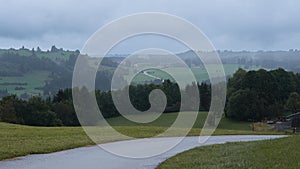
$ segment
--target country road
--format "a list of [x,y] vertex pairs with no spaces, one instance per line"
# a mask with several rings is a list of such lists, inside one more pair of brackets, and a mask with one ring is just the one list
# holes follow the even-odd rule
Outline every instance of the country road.
[[[3,169],[135,169],[153,169],[160,163],[173,156],[181,152],[191,149],[195,147],[230,142],[251,141],[272,139],[281,138],[287,136],[265,135],[256,136],[252,135],[236,135],[234,136],[211,136],[205,143],[201,144],[198,141],[199,137],[187,137],[178,145],[169,151],[163,154],[149,158],[134,159],[117,156],[102,149],[97,146],[78,148],[54,153],[46,154],[30,155],[11,160],[0,161],[0,168]],[[141,139],[108,143],[102,145],[106,147],[112,147],[116,149],[124,149],[124,151],[129,151],[134,154],[138,154],[141,152],[151,151],[154,149],[161,148],[169,144],[175,139],[179,137],[167,137],[165,138],[157,138]]]
[[143,74],[147,76],[155,79],[162,80],[163,82],[163,79],[159,77],[149,74],[147,71],[143,71]]

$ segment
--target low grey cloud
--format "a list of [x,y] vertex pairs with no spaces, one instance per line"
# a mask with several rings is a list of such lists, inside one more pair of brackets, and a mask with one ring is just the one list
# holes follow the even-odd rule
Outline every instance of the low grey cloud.
[[60,47],[71,49],[80,49],[89,36],[102,26],[119,17],[139,12],[164,12],[183,17],[197,26],[208,36],[217,49],[244,50],[286,50],[290,48],[299,48],[300,36],[300,17],[299,13],[300,9],[300,1],[294,0],[281,1],[271,0],[259,1],[261,0],[244,0],[246,1],[232,0],[223,1],[219,0],[207,0],[203,1],[189,0],[185,1],[177,0],[154,0],[150,1],[140,0],[88,0],[84,1],[78,0],[53,0],[49,1],[29,0],[24,1],[14,0],[0,0],[0,48],[16,47],[24,45],[28,47],[33,47],[40,46],[43,48],[48,48],[54,44]]

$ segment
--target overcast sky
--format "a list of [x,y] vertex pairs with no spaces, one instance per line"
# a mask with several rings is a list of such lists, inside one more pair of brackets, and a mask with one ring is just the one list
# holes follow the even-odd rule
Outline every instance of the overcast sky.
[[[81,49],[86,41],[97,29],[113,20],[126,15],[139,12],[163,12],[172,14],[186,19],[200,28],[208,37],[217,49],[240,50],[277,50],[300,49],[300,1],[296,0],[264,0],[209,0],[205,1],[197,0],[149,0],[147,1],[139,0],[45,0],[0,0],[0,48],[8,48],[13,47],[18,48],[23,45],[28,48],[40,46],[43,49],[48,49],[53,45],[67,49]],[[120,48],[119,52],[131,52]],[[146,43],[151,46],[151,38]],[[184,49],[178,47],[178,51]],[[143,41],[147,41],[146,37]]]

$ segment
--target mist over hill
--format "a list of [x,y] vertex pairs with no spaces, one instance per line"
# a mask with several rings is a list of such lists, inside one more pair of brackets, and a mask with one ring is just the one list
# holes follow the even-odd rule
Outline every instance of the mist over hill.
[[[223,64],[235,64],[247,66],[257,66],[268,69],[275,69],[280,67],[285,69],[288,70],[296,72],[300,72],[300,65],[299,67],[300,59],[300,50],[295,49],[297,50],[290,49],[289,51],[231,51],[227,50],[223,51],[217,51],[218,54]],[[182,53],[178,54],[180,58],[182,58],[185,62],[190,63],[197,64],[201,64],[201,62],[196,56],[195,52],[191,51],[189,51]],[[198,52],[199,56],[204,54],[208,52]]]

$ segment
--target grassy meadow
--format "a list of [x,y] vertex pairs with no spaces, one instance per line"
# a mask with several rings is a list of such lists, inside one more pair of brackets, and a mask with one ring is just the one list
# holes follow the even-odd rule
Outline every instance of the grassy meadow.
[[[94,145],[95,143],[89,139],[81,127],[36,127],[2,123],[0,123],[0,160],[12,158],[29,154],[49,153],[83,146]],[[160,133],[166,130],[170,124],[174,121],[177,116],[177,113],[168,113],[160,116],[157,120],[152,123],[143,125],[137,125],[123,118],[119,117],[108,119],[108,122],[119,132],[132,137],[139,138],[143,138],[155,136]],[[213,135],[223,135],[246,134],[281,134],[283,133],[271,132],[255,132],[251,131],[248,123],[233,121],[226,119],[222,119],[220,125]],[[194,126],[188,134],[190,136],[197,136],[199,135],[207,113],[204,112],[200,112]],[[102,135],[100,141],[96,143],[102,143],[120,140],[119,138],[110,137],[110,133],[107,132],[106,134]],[[180,136],[179,132],[180,128],[176,128],[173,133],[164,136]],[[106,129],[105,127],[99,127],[105,133]]]
[[[126,118],[122,116],[106,119],[107,122],[112,126],[155,126],[166,127],[170,127],[176,119],[178,115],[178,113],[164,113],[158,118],[152,122],[150,123],[136,123],[126,119]],[[250,128],[251,123],[249,122],[242,122],[233,120],[226,118],[222,118],[219,124],[218,129],[234,130],[238,130],[251,131],[251,126]],[[207,116],[207,112],[200,112],[197,114],[197,118],[194,123],[193,128],[202,128],[202,125],[203,126]],[[192,116],[192,112],[182,112],[185,113],[185,116]],[[146,115],[142,115],[143,118]],[[180,127],[184,127],[186,126],[182,126]]]

